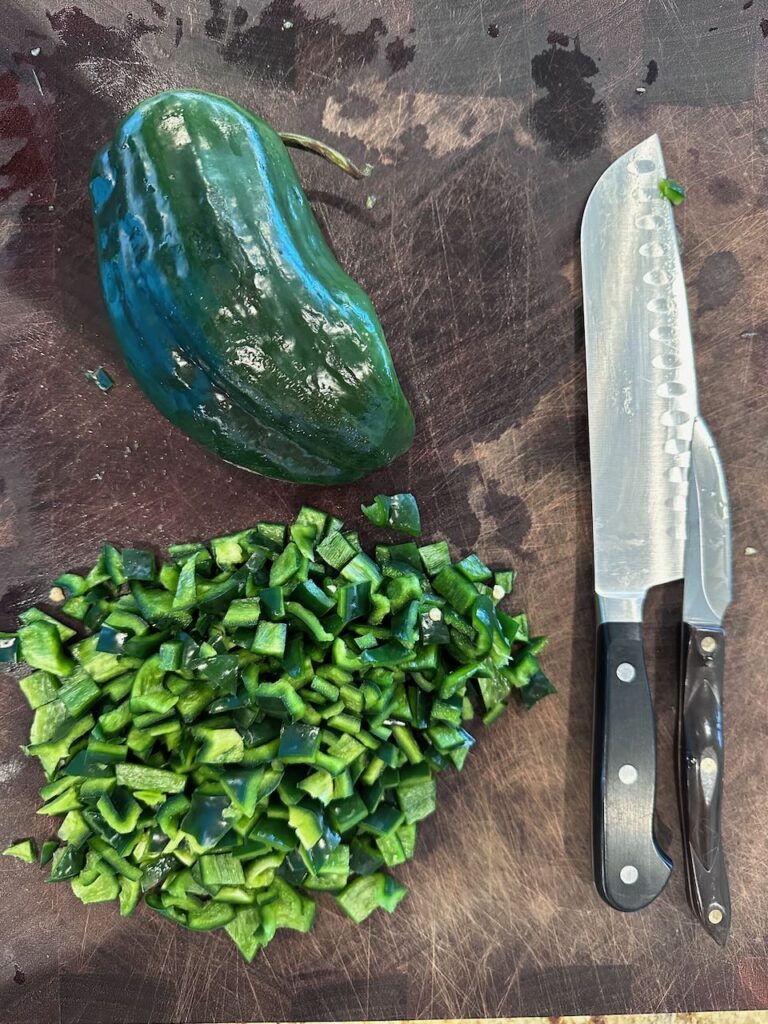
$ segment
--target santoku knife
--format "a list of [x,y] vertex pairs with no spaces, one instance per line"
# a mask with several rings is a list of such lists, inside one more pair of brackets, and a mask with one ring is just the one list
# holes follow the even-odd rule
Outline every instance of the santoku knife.
[[730,511],[726,483],[718,452],[703,419],[695,420],[691,457],[684,582],[681,683],[678,722],[680,806],[688,893],[691,906],[710,935],[724,946],[730,925],[730,900],[720,829],[723,765],[723,690],[724,644],[723,617],[731,598],[731,562]]
[[672,866],[654,835],[655,771],[655,723],[643,652],[642,614],[645,595],[650,588],[683,577],[689,466],[697,400],[693,354],[685,289],[671,204],[660,195],[659,183],[666,175],[659,139],[655,134],[614,162],[598,181],[588,200],[582,223],[581,242],[587,369],[595,582],[598,617],[594,739],[593,842],[595,881],[602,898],[617,909],[632,912],[650,903],[665,886]]

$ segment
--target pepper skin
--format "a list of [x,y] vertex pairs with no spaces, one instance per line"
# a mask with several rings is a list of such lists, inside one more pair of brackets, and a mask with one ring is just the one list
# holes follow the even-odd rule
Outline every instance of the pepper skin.
[[267,123],[226,99],[194,90],[162,93],[140,104],[121,123],[112,142],[96,156],[90,181],[99,269],[107,309],[127,362],[146,394],[168,419],[229,462],[268,476],[301,483],[338,484],[358,479],[383,466],[410,447],[414,431],[413,415],[400,387],[382,329],[368,296],[340,267],[324,239],[282,140]]

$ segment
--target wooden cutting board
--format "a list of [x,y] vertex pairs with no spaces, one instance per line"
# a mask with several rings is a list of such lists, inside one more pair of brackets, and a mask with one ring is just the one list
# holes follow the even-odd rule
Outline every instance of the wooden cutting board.
[[[521,572],[516,600],[553,639],[544,663],[560,692],[527,715],[515,708],[481,737],[464,773],[441,779],[438,812],[420,830],[418,856],[397,874],[412,890],[401,910],[356,926],[325,905],[311,936],[283,935],[249,967],[224,936],[186,934],[146,911],[122,921],[112,905],[84,908],[65,887],[46,886],[42,873],[10,860],[0,862],[0,1022],[7,1024],[435,1017],[768,1007],[765,656],[768,489],[768,291],[763,271],[768,233],[768,12],[762,0],[627,3],[479,0],[275,0],[267,7],[255,0],[79,0],[78,7],[33,0],[5,0],[0,13],[0,604],[0,628],[14,626],[17,610],[44,595],[59,569],[89,564],[102,541],[158,546],[244,527],[261,517],[287,517],[308,500],[355,521],[360,500],[380,491],[415,490],[428,534]],[[655,130],[662,138],[670,172],[690,189],[679,215],[695,335],[701,402],[725,461],[733,499],[736,598],[728,619],[726,833],[734,908],[732,938],[723,952],[696,927],[685,904],[672,771],[678,587],[650,600],[648,650],[659,718],[660,814],[677,867],[666,893],[639,915],[621,916],[599,902],[591,883],[589,785],[593,626],[584,366],[577,243],[580,213],[592,184],[613,158]],[[97,288],[86,187],[89,159],[134,102],[164,88],[190,85],[228,94],[284,129],[319,135],[376,167],[373,178],[357,184],[304,154],[295,158],[315,210],[344,266],[373,296],[419,424],[413,451],[360,486],[325,491],[275,484],[216,462],[162,419],[132,383],[110,335]],[[46,827],[34,814],[40,771],[19,752],[31,715],[9,679],[0,704],[0,845]],[[117,382],[106,396],[84,378],[84,371],[104,364]]]

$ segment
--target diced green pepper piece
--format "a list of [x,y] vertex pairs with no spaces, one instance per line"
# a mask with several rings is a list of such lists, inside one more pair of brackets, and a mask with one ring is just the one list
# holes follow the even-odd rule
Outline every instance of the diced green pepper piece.
[[335,601],[327,594],[312,580],[308,579],[297,586],[292,595],[295,600],[317,616],[321,617],[335,607]]
[[[80,846],[88,837],[92,831],[91,827],[85,819],[80,811],[76,810],[72,810],[66,814],[57,833],[58,838],[63,842],[75,846]],[[74,784],[75,779],[69,779],[69,781]],[[43,795],[42,789],[40,794]]]
[[319,769],[309,775],[298,784],[298,788],[304,792],[324,806],[328,804],[333,797],[334,787],[334,779],[332,775],[323,769]]
[[107,371],[101,365],[94,370],[88,370],[84,372],[84,376],[90,381],[96,385],[99,390],[106,393],[110,391],[114,386],[114,381]]
[[683,185],[673,179],[667,178],[661,178],[658,185],[659,192],[663,198],[667,199],[672,205],[677,206],[681,204],[684,200],[686,195],[686,191]]
[[257,686],[252,694],[253,702],[267,714],[283,720],[298,720],[304,715],[307,706],[295,689],[288,682],[278,681],[274,683],[265,683]]
[[329,746],[328,751],[329,755],[339,758],[346,766],[351,764],[364,752],[365,748],[353,735],[348,734],[340,736]]
[[251,838],[260,840],[276,850],[287,852],[295,848],[297,844],[296,835],[287,822],[280,819],[267,816],[260,818],[250,834]]
[[295,722],[284,725],[281,731],[277,758],[287,764],[304,763],[313,763],[320,745],[320,731],[318,727],[299,722]]
[[101,695],[100,689],[91,677],[84,670],[77,670],[66,682],[58,693],[58,697],[66,707],[70,715],[76,718],[91,708]]
[[157,811],[156,816],[158,825],[168,838],[174,838],[178,831],[178,819],[189,809],[190,801],[183,793],[177,793],[167,798]]
[[276,878],[273,884],[273,893],[269,905],[275,909],[277,927],[286,928],[304,933],[308,932],[313,924],[316,908],[313,900],[298,892],[283,879]]
[[121,917],[130,915],[135,908],[141,895],[141,886],[140,882],[126,877],[119,878],[119,893],[118,898]]
[[0,632],[0,663],[12,664],[16,663],[19,649],[19,641],[16,634]]
[[282,552],[275,558],[270,569],[269,580],[269,587],[275,587],[282,586],[299,574],[306,562],[296,544],[292,542],[288,544]]
[[385,575],[399,576],[404,573],[408,574],[413,572],[422,573],[422,563],[417,545],[411,541],[395,545],[377,545],[375,550],[376,554],[376,560],[381,567]]
[[78,809],[82,806],[79,797],[77,788],[73,787],[66,790],[37,809],[36,813],[42,815],[57,815],[64,814],[69,811]]
[[158,667],[164,671],[177,671],[182,667],[183,645],[181,641],[166,641],[161,644],[158,650]]
[[556,692],[556,688],[541,669],[537,669],[529,679],[518,692],[525,708],[528,710],[544,697],[548,695]]
[[[87,715],[75,721],[67,717],[64,705],[57,700],[38,709],[33,727],[30,733],[30,739],[35,735],[38,716],[45,715],[49,720],[52,728],[50,737],[41,742],[35,742],[24,748],[26,754],[38,757],[46,773],[51,774],[60,761],[66,758],[73,743],[91,730],[94,724],[93,716]],[[62,718],[58,709],[63,713]]]
[[135,828],[141,813],[141,807],[133,798],[129,790],[118,786],[110,794],[104,793],[98,801],[96,806],[99,812],[110,826],[118,833],[123,834],[129,833]]
[[375,845],[383,857],[384,863],[387,867],[394,867],[404,863],[407,859],[406,853],[398,833],[394,832],[383,836],[378,836],[375,841]]
[[448,603],[461,615],[466,615],[470,612],[478,597],[478,592],[474,584],[452,567],[445,567],[434,577],[433,586],[436,592],[445,598]]
[[369,582],[372,591],[378,589],[383,579],[381,572],[375,562],[363,552],[358,552],[341,570],[341,575],[351,582],[356,583]]
[[34,863],[37,859],[37,853],[34,840],[28,838],[12,844],[2,851],[2,855],[16,858],[27,863]]
[[283,658],[287,634],[287,623],[262,621],[257,626],[251,650],[255,653],[268,657]]
[[186,777],[171,771],[139,764],[127,763],[117,764],[115,771],[117,784],[131,790],[154,790],[166,793],[180,793],[184,790],[186,783]]
[[200,793],[197,789],[192,795],[189,809],[180,823],[180,829],[190,837],[201,852],[213,848],[231,828],[231,822],[225,814],[230,804],[229,798],[225,795]]
[[176,708],[183,721],[189,723],[195,720],[209,704],[214,695],[213,688],[204,683],[194,683],[183,693],[179,696]]
[[18,681],[19,686],[30,707],[34,710],[56,699],[58,695],[58,683],[55,676],[48,672],[38,671]]
[[64,677],[71,675],[75,667],[71,657],[63,648],[61,638],[55,625],[45,621],[33,621],[19,629],[17,634],[22,658],[30,667],[49,672],[55,676]]
[[316,555],[332,568],[340,571],[356,554],[354,547],[346,540],[340,532],[336,531],[328,534],[316,547]]
[[126,580],[152,581],[156,579],[155,559],[153,553],[149,551],[129,548],[121,551],[122,570]]
[[426,570],[429,576],[434,578],[440,570],[445,568],[451,564],[451,550],[444,541],[438,541],[433,544],[426,544],[419,548],[419,555]]
[[436,802],[436,784],[433,776],[428,779],[408,784],[400,784],[396,790],[399,805],[408,824],[413,824],[425,818],[435,810]]
[[47,840],[42,843],[39,859],[40,865],[44,866],[50,862],[59,846],[59,840]]
[[376,810],[369,814],[361,823],[361,830],[376,835],[388,835],[396,830],[405,821],[403,811],[399,808],[387,803],[381,803]]
[[[442,722],[455,726],[460,726],[462,721],[463,702],[460,696],[456,695],[445,699],[439,698],[433,701],[430,716],[430,720],[434,723]],[[485,692],[483,688],[490,680],[484,678],[479,681],[481,692],[485,699]],[[507,696],[510,691],[507,686]],[[491,703],[495,703],[494,699]]]
[[471,554],[455,564],[455,569],[471,582],[484,582],[492,578],[493,574],[490,568],[481,561],[476,554]]
[[[71,887],[74,894],[85,904],[110,901],[119,897],[119,884],[116,877],[103,862],[99,861],[90,871],[87,866],[79,875],[71,879]],[[87,857],[90,861],[90,853]]]
[[89,584],[83,576],[76,573],[63,573],[53,582],[53,588],[61,589],[67,598],[74,596],[80,596],[86,593],[90,589]]
[[194,551],[181,567],[174,591],[172,605],[172,610],[180,612],[194,608],[198,602],[197,575],[199,562],[204,555],[201,551]]
[[372,648],[364,650],[361,654],[361,661],[365,665],[393,667],[405,663],[414,658],[414,653],[397,640],[393,640],[388,643]]
[[261,611],[261,604],[258,597],[237,599],[231,602],[224,617],[222,624],[226,629],[232,630],[256,626],[259,620]]
[[48,880],[54,882],[70,879],[79,873],[85,863],[85,850],[78,846],[65,846],[54,855],[51,871]]
[[227,885],[239,886],[245,884],[245,876],[242,863],[230,853],[219,853],[217,854],[204,854],[199,861],[200,880],[206,888]]
[[307,525],[312,526],[315,530],[317,537],[321,537],[326,527],[328,516],[325,512],[309,506],[302,506],[297,515],[295,520],[296,524]]
[[353,793],[350,797],[331,803],[328,808],[328,819],[333,828],[338,832],[342,834],[349,831],[362,822],[368,816],[368,810],[358,793]]
[[225,693],[234,694],[237,688],[239,661],[235,654],[220,654],[213,657],[205,659],[200,663],[198,663],[200,672],[212,685]]
[[348,623],[356,619],[367,617],[370,611],[371,583],[368,579],[361,582],[340,586],[337,592],[337,602],[338,614],[343,623]]
[[389,496],[378,494],[370,506],[362,505],[360,510],[375,526],[384,527],[413,536],[418,536],[421,531],[420,513],[414,496],[410,492]]
[[24,626],[39,622],[44,622],[55,627],[58,633],[61,641],[64,645],[71,639],[76,636],[76,631],[58,620],[54,617],[36,607],[31,607],[18,614],[19,620]]
[[121,587],[126,581],[126,576],[123,570],[122,560],[122,556],[119,550],[109,543],[103,545],[101,556],[105,569],[108,574],[111,581],[115,587]]
[[359,923],[366,919],[372,912],[380,907],[392,912],[406,894],[406,889],[389,876],[377,872],[353,880],[336,898],[339,905],[352,920]]
[[261,925],[261,916],[258,908],[254,906],[237,908],[233,918],[224,925],[224,929],[235,944],[245,960],[250,963],[263,944],[260,933]]
[[264,587],[259,590],[258,596],[260,601],[261,609],[265,617],[271,621],[279,621],[285,618],[284,592],[282,587]]
[[221,776],[221,782],[232,803],[247,817],[252,817],[259,802],[263,797],[263,786],[265,775],[265,768],[258,768],[254,769],[230,769]]
[[422,581],[416,574],[409,574],[388,581],[386,585],[386,595],[392,611],[397,612],[414,600],[419,601],[423,598]]
[[243,760],[244,749],[243,738],[235,728],[210,728],[197,727],[195,731],[195,736],[202,741],[196,760],[200,763],[216,764],[233,763],[238,763]]
[[179,861],[175,856],[168,854],[151,861],[146,864],[142,873],[140,883],[142,892],[147,893],[161,885],[179,866]]
[[199,910],[190,911],[187,916],[187,927],[196,931],[207,931],[222,927],[230,923],[235,915],[235,909],[229,904],[210,901]]
[[105,839],[94,835],[89,841],[89,847],[96,853],[119,875],[136,882],[140,881],[142,874],[142,870],[127,859],[116,852]]
[[324,823],[321,815],[309,808],[296,805],[289,808],[289,824],[295,831],[301,845],[306,849],[310,849],[322,839],[324,830]]

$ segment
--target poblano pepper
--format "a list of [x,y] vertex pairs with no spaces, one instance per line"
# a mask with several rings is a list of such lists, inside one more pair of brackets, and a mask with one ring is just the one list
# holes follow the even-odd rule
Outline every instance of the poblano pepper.
[[[127,363],[149,398],[178,427],[228,461],[268,476],[299,482],[337,484],[357,479],[385,465],[411,446],[414,426],[412,413],[401,389],[377,315],[368,296],[339,266],[322,234],[280,136],[261,119],[224,98],[190,90],[163,93],[141,103],[121,123],[112,142],[96,156],[90,181],[100,274],[107,308]],[[287,135],[285,143],[315,150],[348,170],[348,163],[324,146]]]

